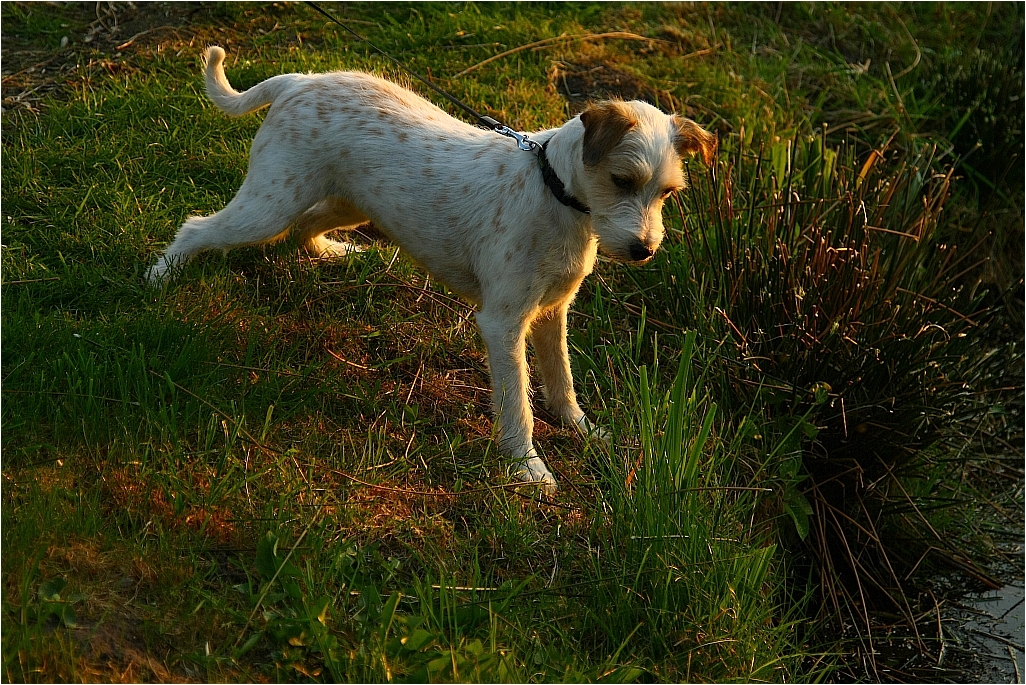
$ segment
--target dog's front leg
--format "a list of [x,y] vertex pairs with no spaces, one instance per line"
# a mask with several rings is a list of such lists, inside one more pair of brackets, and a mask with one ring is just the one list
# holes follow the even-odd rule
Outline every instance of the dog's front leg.
[[555,479],[535,450],[532,439],[534,421],[528,394],[529,377],[526,359],[526,338],[528,323],[525,315],[509,316],[486,307],[477,314],[477,322],[487,348],[491,376],[493,407],[496,417],[501,452],[516,458],[515,473],[523,481],[539,483],[550,494],[556,490]]
[[534,321],[532,329],[532,339],[537,357],[537,364],[542,380],[548,409],[565,422],[571,424],[586,437],[595,438],[608,442],[609,438],[607,431],[591,422],[578,404],[574,388],[567,343],[567,323],[568,303],[563,303],[554,308],[544,312]]

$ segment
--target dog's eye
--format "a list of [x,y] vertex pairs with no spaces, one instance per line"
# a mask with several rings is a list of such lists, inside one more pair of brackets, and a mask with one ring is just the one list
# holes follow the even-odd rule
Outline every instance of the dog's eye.
[[611,178],[615,186],[621,190],[630,191],[634,190],[635,186],[635,181],[632,177],[616,175],[614,173]]

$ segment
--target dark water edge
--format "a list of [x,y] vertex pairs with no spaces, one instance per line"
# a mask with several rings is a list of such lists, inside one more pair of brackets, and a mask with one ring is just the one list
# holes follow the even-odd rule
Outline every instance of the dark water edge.
[[[830,682],[933,683],[1026,683],[1026,541],[1023,521],[1012,512],[1023,507],[1022,497],[1026,481],[1017,481],[1005,501],[1004,521],[996,520],[988,509],[978,512],[983,522],[994,523],[991,558],[977,558],[987,577],[1001,586],[990,590],[982,577],[970,577],[959,571],[943,571],[923,579],[918,587],[919,613],[914,627],[893,613],[873,614],[873,632],[854,639],[848,636],[839,646],[842,656],[835,671],[828,677]],[[1021,455],[1014,460],[1021,464]]]
[[[1026,674],[1024,659],[1026,646],[1026,613],[1024,609],[1024,584],[1021,575],[1018,579],[1009,583],[999,590],[971,594],[950,603],[947,615],[943,620],[948,637],[943,647],[941,664],[962,673],[959,682],[972,683],[1022,683]],[[949,661],[945,665],[945,656]]]
[[865,642],[829,680],[833,682],[933,683],[1026,683],[1026,665],[1024,661],[1026,645],[1026,609],[1024,599],[1023,569],[1001,563],[1002,572],[996,575],[1005,585],[997,590],[969,591],[963,576],[945,575],[934,579],[937,609],[922,615],[916,634],[910,633],[908,624],[878,625],[871,643]]

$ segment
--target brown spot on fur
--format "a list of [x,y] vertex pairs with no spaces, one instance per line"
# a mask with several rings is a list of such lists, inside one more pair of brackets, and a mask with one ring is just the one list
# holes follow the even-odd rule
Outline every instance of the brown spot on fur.
[[682,158],[689,155],[700,154],[706,166],[711,166],[718,147],[718,140],[715,135],[706,131],[693,121],[673,114],[671,119],[677,130],[673,140],[674,147]]
[[408,139],[408,135],[407,133],[403,131],[399,131],[397,134],[397,138],[399,142],[403,142],[405,143]]
[[504,163],[500,163],[496,171],[496,175],[498,176],[502,176],[505,172],[505,165]]
[[626,104],[616,101],[606,101],[592,106],[581,113],[580,119],[585,128],[583,143],[583,162],[589,166],[595,166],[617,145],[626,133],[638,123],[633,112]]

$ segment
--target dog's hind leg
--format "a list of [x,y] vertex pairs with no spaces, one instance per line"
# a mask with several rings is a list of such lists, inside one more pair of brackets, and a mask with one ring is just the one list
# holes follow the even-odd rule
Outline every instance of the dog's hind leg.
[[296,231],[300,241],[311,255],[322,257],[342,257],[363,250],[359,246],[346,242],[333,240],[323,236],[326,232],[338,229],[344,230],[361,224],[367,221],[367,217],[350,204],[339,198],[333,196],[324,199],[303,213],[297,223]]
[[318,189],[301,183],[277,169],[254,169],[255,165],[251,165],[250,172],[237,194],[224,209],[211,216],[188,218],[179,229],[174,240],[149,271],[147,277],[150,283],[156,285],[162,282],[173,268],[178,268],[200,252],[213,249],[227,250],[239,246],[267,243],[283,237],[289,226],[308,208],[324,195]]

